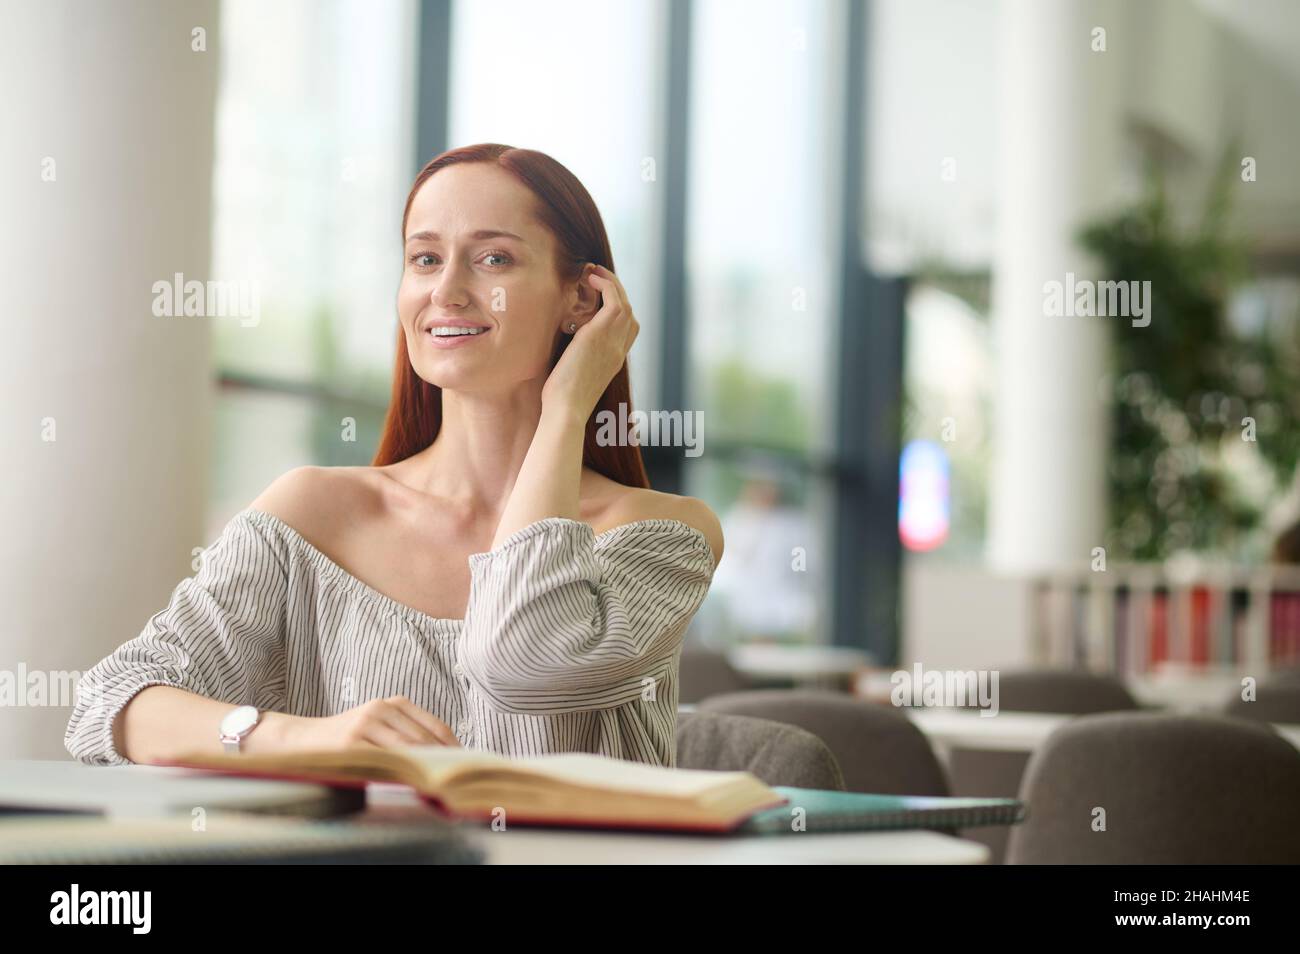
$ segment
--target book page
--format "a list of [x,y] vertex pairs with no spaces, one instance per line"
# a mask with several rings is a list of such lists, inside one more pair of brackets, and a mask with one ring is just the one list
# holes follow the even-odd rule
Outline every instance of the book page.
[[693,796],[741,781],[758,782],[748,773],[668,768],[586,753],[565,753],[511,758],[484,751],[444,746],[426,745],[399,747],[401,754],[418,762],[435,778],[446,770],[471,765],[481,765],[541,776],[572,784],[608,790],[677,796]]
[[756,782],[749,773],[700,770],[675,769],[584,753],[570,753],[526,757],[513,760],[517,765],[575,784],[621,791],[687,796],[696,795],[741,781]]
[[454,746],[436,745],[411,745],[393,747],[393,751],[418,764],[423,771],[428,782],[435,785],[443,778],[448,771],[459,769],[467,765],[500,766],[510,764],[511,760],[496,753]]

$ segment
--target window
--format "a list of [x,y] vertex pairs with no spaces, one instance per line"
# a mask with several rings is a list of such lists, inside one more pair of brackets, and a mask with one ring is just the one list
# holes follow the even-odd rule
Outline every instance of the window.
[[213,517],[218,523],[246,504],[279,474],[304,463],[367,463],[373,455],[387,400],[396,335],[395,293],[401,272],[400,218],[411,178],[415,4],[411,0],[259,3],[254,0],[224,0],[214,188],[213,277],[257,283],[259,306],[257,323],[218,322],[214,334],[215,360],[222,386],[216,408]]
[[[267,8],[247,0],[225,0],[215,194],[215,277],[259,281],[262,317],[257,327],[220,327],[216,352],[223,387],[218,406],[214,520],[228,517],[282,472],[302,463],[365,464],[373,455],[388,398],[396,333],[395,296],[401,273],[399,222],[415,166],[415,143],[497,142],[544,151],[563,163],[588,187],[604,218],[620,276],[635,306],[642,329],[629,363],[637,410],[701,414],[704,454],[656,459],[665,485],[708,500],[723,520],[728,552],[693,631],[718,646],[751,641],[830,642],[832,622],[848,640],[867,640],[852,601],[832,598],[867,582],[889,589],[890,546],[863,540],[878,556],[869,573],[832,557],[846,539],[832,532],[832,513],[855,513],[850,533],[880,536],[884,523],[856,524],[880,502],[846,474],[861,466],[862,448],[841,448],[835,410],[846,397],[862,405],[863,430],[897,409],[887,386],[847,395],[838,353],[849,298],[841,287],[846,234],[858,228],[840,193],[861,163],[849,160],[858,131],[842,86],[864,30],[857,6],[813,0],[714,0],[687,5],[651,0],[476,3],[398,0],[380,4],[287,2]],[[894,598],[874,594],[874,613],[889,618]],[[423,21],[434,49],[418,51],[422,10],[434,17]],[[663,365],[685,343],[686,365]],[[673,301],[685,301],[682,316],[664,311]]]
[[986,500],[990,456],[993,366],[988,313],[989,281],[986,272],[973,275],[922,275],[911,286],[906,302],[905,359],[904,467],[922,450],[940,459],[947,476],[942,492],[946,517],[942,531],[919,539],[899,522],[905,545],[912,550],[936,550],[948,557],[979,559],[984,549]]
[[587,188],[600,210],[614,252],[615,266],[642,327],[629,361],[634,406],[645,409],[655,398],[657,303],[657,211],[662,184],[658,171],[654,102],[657,88],[657,42],[662,4],[647,0],[613,3],[602,0],[569,0],[540,4],[526,0],[506,0],[490,3],[458,3],[453,7],[449,141],[456,146],[484,142],[497,142],[547,153],[568,168]]
[[819,471],[831,443],[834,376],[830,350],[838,304],[835,285],[839,263],[830,184],[839,181],[829,167],[842,99],[834,90],[838,45],[834,33],[836,5],[798,0],[715,2],[693,4],[687,274],[689,294],[690,402],[704,414],[705,454],[687,464],[688,492],[711,502],[723,522],[728,550],[701,615],[700,631],[719,644],[753,641],[821,642],[827,620],[816,615],[828,582],[827,481]]

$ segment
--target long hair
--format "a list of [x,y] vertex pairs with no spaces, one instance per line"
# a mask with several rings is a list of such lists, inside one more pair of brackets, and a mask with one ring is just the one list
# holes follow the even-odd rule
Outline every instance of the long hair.
[[[440,170],[455,163],[490,162],[516,177],[537,196],[540,220],[556,238],[559,274],[563,282],[577,281],[584,262],[593,262],[615,271],[609,240],[597,206],[584,186],[566,167],[542,152],[488,143],[448,150],[430,161],[420,170],[409,193],[403,217],[401,237],[403,246],[412,202],[422,185]],[[421,379],[410,362],[405,334],[399,322],[392,393],[373,467],[399,462],[428,447],[439,434],[442,417],[442,389]],[[619,403],[626,405],[626,419],[631,420],[630,379],[626,360],[600,397],[585,426],[583,464],[622,485],[643,488],[650,486],[639,446],[629,441],[624,433],[611,445],[600,445],[596,439],[599,412],[609,410],[619,422]],[[573,336],[560,334],[548,365],[553,369]]]

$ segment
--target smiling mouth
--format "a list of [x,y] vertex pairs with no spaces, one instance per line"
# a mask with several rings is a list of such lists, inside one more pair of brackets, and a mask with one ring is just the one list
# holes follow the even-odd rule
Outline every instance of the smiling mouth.
[[435,339],[447,341],[473,337],[480,337],[489,332],[490,328],[483,327],[479,328],[468,326],[461,327],[431,327],[426,333]]

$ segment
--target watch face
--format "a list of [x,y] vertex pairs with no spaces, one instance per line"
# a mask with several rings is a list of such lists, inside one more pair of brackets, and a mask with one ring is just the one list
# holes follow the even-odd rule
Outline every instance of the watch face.
[[224,718],[221,724],[221,732],[228,735],[241,736],[256,724],[259,716],[258,710],[252,706],[241,706],[228,713]]

